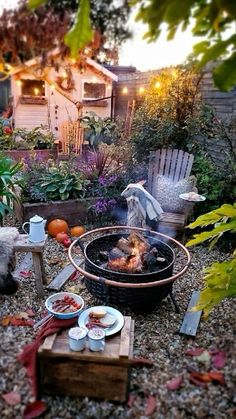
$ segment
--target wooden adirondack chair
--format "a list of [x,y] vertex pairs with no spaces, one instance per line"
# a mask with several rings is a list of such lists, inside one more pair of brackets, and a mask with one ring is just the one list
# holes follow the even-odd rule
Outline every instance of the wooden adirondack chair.
[[[168,178],[175,183],[184,178],[188,177],[191,172],[194,156],[181,150],[173,149],[161,149],[150,153],[148,173],[148,190],[155,198],[155,186],[156,176],[159,174]],[[163,232],[167,232],[173,230],[183,230],[186,224],[189,215],[193,208],[193,204],[186,202],[186,208],[183,214],[178,213],[166,212],[163,213],[158,224],[158,231]]]

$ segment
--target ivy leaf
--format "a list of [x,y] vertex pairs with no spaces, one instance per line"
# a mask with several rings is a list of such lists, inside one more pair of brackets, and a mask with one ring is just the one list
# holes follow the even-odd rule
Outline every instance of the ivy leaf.
[[37,8],[47,2],[47,0],[28,0],[28,2],[29,8],[33,9]]
[[64,40],[66,45],[70,48],[71,57],[76,58],[78,54],[79,50],[85,47],[92,39],[93,34],[91,26],[90,15],[90,5],[89,0],[81,0],[76,14],[74,23],[71,29],[66,35]]

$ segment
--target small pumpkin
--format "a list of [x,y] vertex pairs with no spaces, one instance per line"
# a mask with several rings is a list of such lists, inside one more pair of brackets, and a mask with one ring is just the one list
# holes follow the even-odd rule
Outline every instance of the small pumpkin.
[[48,232],[52,237],[56,237],[58,233],[62,233],[62,232],[66,233],[68,230],[68,225],[66,221],[62,219],[55,219],[51,221],[50,221],[48,225]]
[[75,226],[70,229],[70,233],[72,237],[78,237],[85,233],[86,231],[85,227],[83,226]]

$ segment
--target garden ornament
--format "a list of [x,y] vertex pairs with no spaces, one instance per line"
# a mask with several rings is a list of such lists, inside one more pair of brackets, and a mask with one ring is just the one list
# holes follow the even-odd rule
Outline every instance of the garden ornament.
[[30,222],[25,222],[22,227],[23,230],[28,234],[28,233],[25,229],[25,225],[29,225],[29,240],[31,242],[39,242],[44,241],[46,237],[45,232],[45,228],[46,220],[45,220],[41,217],[37,215],[36,215],[31,218],[30,217]]
[[127,224],[129,226],[146,228],[146,220],[147,218],[152,221],[154,220],[158,220],[163,211],[160,205],[155,198],[152,197],[149,193],[143,186],[144,182],[130,183],[122,193],[121,196],[125,197],[128,205]]

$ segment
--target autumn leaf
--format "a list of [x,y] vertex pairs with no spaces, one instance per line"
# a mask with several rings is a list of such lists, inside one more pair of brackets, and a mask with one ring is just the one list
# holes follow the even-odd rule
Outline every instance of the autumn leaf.
[[175,390],[179,389],[182,385],[183,381],[183,376],[177,376],[179,377],[175,377],[170,380],[166,383],[167,388],[170,390]]
[[24,412],[24,419],[32,419],[37,418],[43,414],[47,409],[47,407],[45,403],[39,400],[36,400],[36,401],[27,405]]
[[207,383],[200,380],[192,376],[190,376],[189,381],[194,384],[201,387],[205,387],[203,388],[207,387]]
[[195,359],[200,362],[204,364],[209,366],[210,365],[211,357],[210,353],[206,350],[204,350],[200,355],[196,356],[194,356]]
[[5,394],[2,394],[2,398],[6,401],[7,404],[13,406],[20,403],[21,401],[21,395],[18,393],[13,391]]
[[187,349],[185,352],[186,355],[191,356],[198,356],[202,354],[205,350],[206,349],[200,348],[194,348],[190,349]]
[[128,399],[127,403],[128,407],[132,407],[133,406],[135,401],[137,397],[134,393],[130,393]]
[[226,384],[225,383],[225,379],[223,373],[216,371],[211,371],[208,373],[210,378],[211,378],[211,380],[222,385]]
[[28,313],[26,312],[20,312],[16,314],[15,317],[17,319],[28,319],[29,317]]
[[214,366],[215,367],[220,369],[224,367],[226,362],[226,353],[223,351],[219,351],[215,353],[212,358],[212,362]]
[[11,320],[11,316],[6,316],[2,318],[1,321],[2,326],[8,326],[9,325]]
[[13,326],[33,326],[34,324],[34,320],[30,319],[19,319],[13,316],[12,317],[10,321],[10,324]]
[[146,405],[145,410],[145,415],[147,416],[151,416],[154,412],[156,409],[156,398],[154,396],[150,395],[151,396],[148,396]]
[[70,281],[74,281],[78,279],[79,275],[79,272],[78,271],[74,271],[69,278]]
[[202,382],[203,382],[207,383],[211,381],[211,378],[210,378],[208,373],[203,373],[196,371],[193,369],[189,368],[188,371],[189,369],[190,375],[191,377],[196,379]]
[[21,277],[27,278],[31,277],[31,271],[21,271],[20,274]]
[[26,312],[27,313],[29,317],[34,317],[35,316],[35,312],[31,309],[27,309]]

